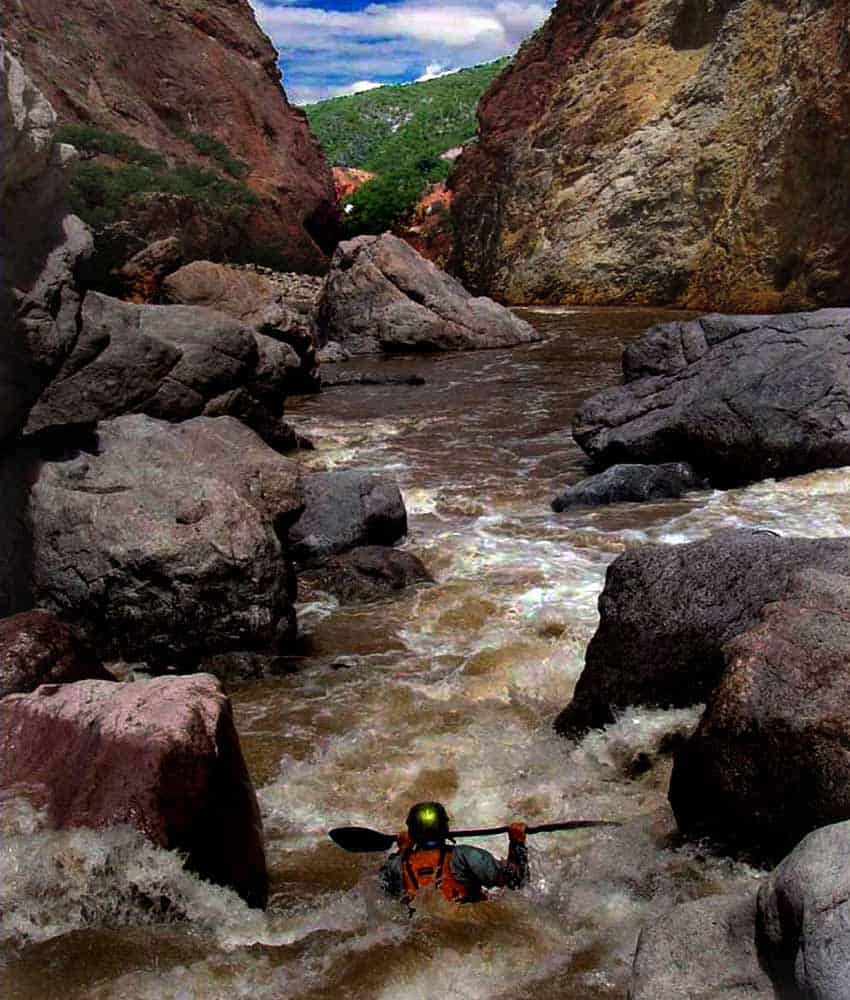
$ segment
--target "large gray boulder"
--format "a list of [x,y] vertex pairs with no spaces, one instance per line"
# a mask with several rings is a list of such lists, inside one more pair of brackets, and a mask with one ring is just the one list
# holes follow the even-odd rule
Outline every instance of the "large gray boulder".
[[281,420],[284,396],[280,393],[270,408],[261,398],[268,400],[285,377],[286,358],[259,342],[253,331],[227,315],[205,307],[141,305],[121,301],[92,291],[86,297],[81,310],[79,330],[65,363],[32,410],[26,429],[30,432],[76,423],[92,423],[130,412],[142,412],[163,420],[178,421],[202,414],[235,416],[251,427],[272,447],[285,448],[294,441],[293,431]]
[[433,582],[433,578],[419,559],[411,553],[390,547],[377,545],[365,545],[336,556],[327,557],[318,567],[299,574],[299,593],[303,592],[305,587],[333,594],[342,603],[377,600],[415,584]]
[[773,1000],[778,997],[770,978],[761,966],[755,941],[756,895],[752,893],[741,896],[715,896],[680,904],[643,928],[639,937],[628,996],[629,1000],[750,1000],[757,997]]
[[63,361],[75,338],[80,298],[74,272],[92,251],[92,234],[78,218],[68,212],[65,199],[66,168],[75,156],[73,148],[53,143],[57,119],[49,103],[29,79],[20,63],[4,49],[0,58],[0,279],[0,443],[17,434],[24,425],[30,407]]
[[569,705],[559,715],[554,726],[561,734],[574,737],[614,721],[616,710],[630,705],[685,706],[705,701],[717,685],[725,667],[724,644],[757,622],[763,605],[783,598],[793,573],[807,567],[850,576],[850,539],[782,538],[770,532],[731,529],[719,532],[704,540],[684,545],[647,545],[627,551],[608,567],[605,586],[599,600],[600,623],[586,651],[585,665]]
[[759,889],[758,900],[757,941],[766,965],[783,989],[782,996],[812,1000],[850,1000],[850,821],[821,828],[809,834],[771,874]]
[[191,669],[199,657],[224,650],[274,647],[287,651],[294,634],[293,589],[288,561],[280,540],[304,504],[297,469],[235,419],[200,417],[174,425],[142,415],[129,415],[100,423],[93,448],[43,463],[32,493],[34,599],[39,605],[80,623],[97,636],[99,648],[129,661],[143,660],[158,668]]
[[318,318],[321,340],[337,342],[351,355],[386,352],[395,353],[504,347],[544,339],[533,327],[490,299],[473,297],[454,279],[421,256],[403,240],[387,233],[381,236],[361,236],[340,244],[334,254],[320,305]]
[[813,829],[850,818],[850,577],[807,570],[794,575],[782,600],[764,606],[758,620],[724,646],[725,670],[695,734],[676,753],[669,796],[679,826],[689,837],[705,836],[775,861]]
[[30,694],[14,694],[0,701],[0,793],[5,800],[21,795],[46,812],[51,828],[134,826],[156,845],[183,853],[187,866],[209,881],[232,887],[253,906],[266,905],[268,884],[259,808],[241,751],[230,704],[215,679],[205,674],[186,678],[159,678],[143,683],[123,684],[93,680],[61,685],[46,683]]
[[274,366],[282,382],[276,389],[282,396],[296,392],[315,391],[319,384],[315,351],[317,336],[314,311],[302,311],[300,299],[293,306],[288,299],[289,289],[283,281],[249,268],[232,266],[205,261],[195,261],[170,274],[162,284],[165,301],[177,304],[209,307],[232,317],[257,333],[261,352],[277,355]]
[[690,461],[716,485],[727,486],[769,477],[789,476],[820,468],[850,465],[850,309],[825,309],[813,312],[774,316],[709,316],[657,326],[628,348],[624,355],[624,385],[598,393],[580,405],[573,423],[574,438],[596,463]]
[[406,509],[399,489],[395,483],[358,470],[341,470],[307,475],[303,479],[304,511],[290,529],[288,537],[292,557],[302,564],[314,562],[359,546],[390,546],[407,533]]

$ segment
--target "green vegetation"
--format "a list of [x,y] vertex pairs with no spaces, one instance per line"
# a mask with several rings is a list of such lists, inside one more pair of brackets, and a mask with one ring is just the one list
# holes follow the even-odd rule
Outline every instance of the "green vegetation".
[[399,224],[410,212],[428,184],[447,178],[451,165],[439,155],[470,140],[477,131],[476,109],[481,95],[510,61],[503,59],[419,83],[383,87],[352,96],[337,98],[304,107],[311,126],[333,165],[365,169],[380,176],[358,189],[348,201],[353,208],[344,217],[348,235],[379,232]]
[[238,217],[250,207],[260,204],[261,199],[243,184],[226,179],[218,173],[193,164],[179,163],[169,170],[165,157],[121,133],[113,133],[87,126],[64,126],[58,132],[58,140],[71,143],[88,156],[107,155],[124,162],[109,164],[89,158],[76,163],[71,171],[69,196],[73,210],[90,225],[99,227],[116,221],[129,201],[134,197],[145,193],[156,192],[179,195]]
[[250,169],[245,162],[234,157],[226,145],[215,137],[205,133],[188,133],[183,136],[202,155],[207,156],[217,161],[224,170],[234,178],[240,179],[247,175]]

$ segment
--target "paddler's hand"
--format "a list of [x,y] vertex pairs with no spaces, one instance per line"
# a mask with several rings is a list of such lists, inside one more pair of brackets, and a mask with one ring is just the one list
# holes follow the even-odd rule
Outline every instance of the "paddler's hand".
[[400,852],[404,852],[412,846],[412,840],[407,831],[403,830],[398,833],[396,838],[398,846]]
[[526,842],[527,830],[527,824],[523,822],[514,822],[509,825],[508,832],[509,842],[522,843]]

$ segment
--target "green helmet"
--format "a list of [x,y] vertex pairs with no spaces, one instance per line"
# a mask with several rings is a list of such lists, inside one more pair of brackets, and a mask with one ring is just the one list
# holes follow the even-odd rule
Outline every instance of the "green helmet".
[[406,821],[409,835],[415,843],[420,843],[445,840],[449,833],[449,818],[444,806],[438,802],[429,801],[415,804],[410,810]]

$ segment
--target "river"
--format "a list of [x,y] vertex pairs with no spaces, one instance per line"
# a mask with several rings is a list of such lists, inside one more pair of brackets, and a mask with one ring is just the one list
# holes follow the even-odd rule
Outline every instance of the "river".
[[[346,367],[384,374],[420,374],[427,384],[340,387],[290,402],[288,416],[318,447],[300,458],[308,469],[358,467],[396,478],[402,488],[410,521],[405,547],[423,560],[437,582],[388,601],[343,609],[322,594],[304,594],[298,610],[303,647],[287,675],[232,690],[240,736],[263,812],[272,890],[268,912],[251,911],[234,895],[183,872],[178,857],[148,846],[132,830],[46,832],[31,809],[6,808],[2,818],[2,995],[20,1000],[245,998],[320,1000],[500,1000],[533,993],[535,1000],[624,998],[639,928],[678,901],[752,887],[764,874],[679,838],[666,800],[671,738],[692,730],[700,710],[632,710],[576,745],[554,735],[551,722],[568,701],[597,621],[596,604],[608,563],[628,546],[696,540],[723,526],[758,526],[787,534],[846,535],[850,527],[847,497],[850,470],[835,470],[729,492],[701,492],[679,501],[553,514],[549,502],[563,487],[583,477],[583,458],[568,433],[574,408],[589,393],[617,381],[623,345],[665,314],[652,310],[541,310],[523,313],[552,339],[517,349],[387,360],[359,360]],[[430,798],[443,800],[456,827],[574,819],[617,819],[622,827],[530,837],[532,879],[522,891],[497,893],[478,906],[456,907],[425,897],[414,919],[378,891],[375,875],[381,856],[347,854],[328,840],[326,829],[347,823],[397,831],[413,801]],[[476,841],[504,857],[506,838]]]

